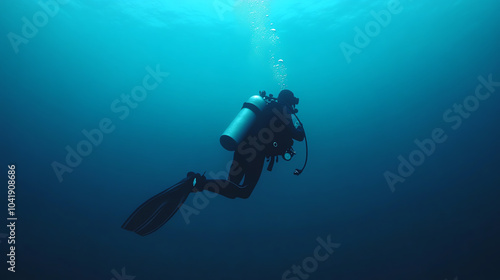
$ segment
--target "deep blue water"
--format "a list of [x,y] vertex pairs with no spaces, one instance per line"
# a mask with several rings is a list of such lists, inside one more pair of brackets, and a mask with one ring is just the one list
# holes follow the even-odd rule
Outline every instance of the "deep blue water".
[[[5,173],[0,202],[2,223],[7,224],[7,165],[16,164],[16,273],[7,271],[8,229],[0,229],[1,279],[171,279],[439,279],[499,279],[500,149],[499,144],[500,99],[499,2],[491,0],[393,1],[232,1],[226,0],[152,1],[26,1],[0,1],[1,94],[1,170]],[[300,100],[298,110],[309,140],[309,164],[301,176],[293,176],[293,169],[301,167],[305,156],[304,142],[294,145],[298,155],[290,162],[279,161],[272,172],[265,171],[250,199],[213,198],[194,201],[191,195],[186,204],[200,209],[188,220],[179,212],[161,230],[144,238],[119,228],[131,212],[148,198],[183,178],[188,171],[223,173],[233,155],[220,146],[219,137],[247,98],[263,89],[276,95],[283,87],[292,90]],[[79,161],[67,162],[67,154],[87,139],[83,131],[94,131],[102,126],[109,132]],[[336,244],[333,252],[319,246],[318,239]],[[140,87],[153,71],[158,74],[147,81],[145,94]],[[420,148],[414,141],[427,143]],[[134,93],[137,99],[126,101]]]

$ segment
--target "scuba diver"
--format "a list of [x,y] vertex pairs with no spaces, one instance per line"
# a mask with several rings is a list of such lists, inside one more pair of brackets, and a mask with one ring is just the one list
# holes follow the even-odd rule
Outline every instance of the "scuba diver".
[[[286,161],[290,161],[296,153],[292,147],[294,140],[301,141],[306,140],[306,157],[303,167],[294,171],[294,175],[300,175],[306,167],[308,155],[307,140],[303,126],[296,114],[298,110],[294,107],[300,102],[290,90],[282,90],[276,99],[271,93],[268,97],[265,91],[260,92],[244,103],[242,109],[220,137],[220,143],[226,150],[235,151],[227,180],[217,179],[209,179],[199,173],[189,172],[185,178],[176,184],[151,198],[137,208],[121,227],[143,236],[147,235],[157,230],[173,216],[192,192],[210,191],[232,199],[237,198],[248,198],[253,191],[260,177],[266,157],[269,162],[267,170],[271,171],[280,156]],[[296,122],[291,118],[295,116]]]

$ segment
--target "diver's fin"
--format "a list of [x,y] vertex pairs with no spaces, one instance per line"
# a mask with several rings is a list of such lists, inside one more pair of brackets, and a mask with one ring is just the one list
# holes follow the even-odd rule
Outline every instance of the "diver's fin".
[[155,212],[148,220],[145,224],[141,225],[141,227],[135,230],[136,233],[142,236],[152,233],[157,230],[167,222],[178,210],[186,200],[191,190],[192,186],[186,190],[186,188],[182,189],[175,190],[172,194],[168,196],[165,200]]
[[151,198],[138,207],[124,223],[121,228],[137,233],[142,236],[147,235],[157,230],[171,218],[175,214],[182,204],[187,198],[193,187],[196,183],[196,178],[200,175],[190,172],[187,177],[176,184]]

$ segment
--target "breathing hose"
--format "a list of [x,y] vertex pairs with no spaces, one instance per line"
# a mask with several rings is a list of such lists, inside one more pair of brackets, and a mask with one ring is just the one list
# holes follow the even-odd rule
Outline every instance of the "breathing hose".
[[294,175],[298,175],[297,176],[301,174],[305,168],[307,164],[308,158],[308,144],[306,135],[304,127],[302,123],[298,117],[297,117],[296,113],[293,113],[293,114],[296,118],[300,125],[303,129],[304,131],[304,135],[306,151],[306,156],[304,164],[302,168],[303,169],[295,169],[294,174]]

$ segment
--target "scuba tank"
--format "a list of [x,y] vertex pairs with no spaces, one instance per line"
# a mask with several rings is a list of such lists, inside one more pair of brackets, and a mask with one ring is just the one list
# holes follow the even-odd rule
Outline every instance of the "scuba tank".
[[258,95],[254,95],[247,100],[243,105],[241,110],[226,129],[220,138],[220,143],[226,150],[231,151],[235,151],[242,140],[246,137],[248,132],[257,119],[257,115],[264,109],[267,104],[263,97]]

